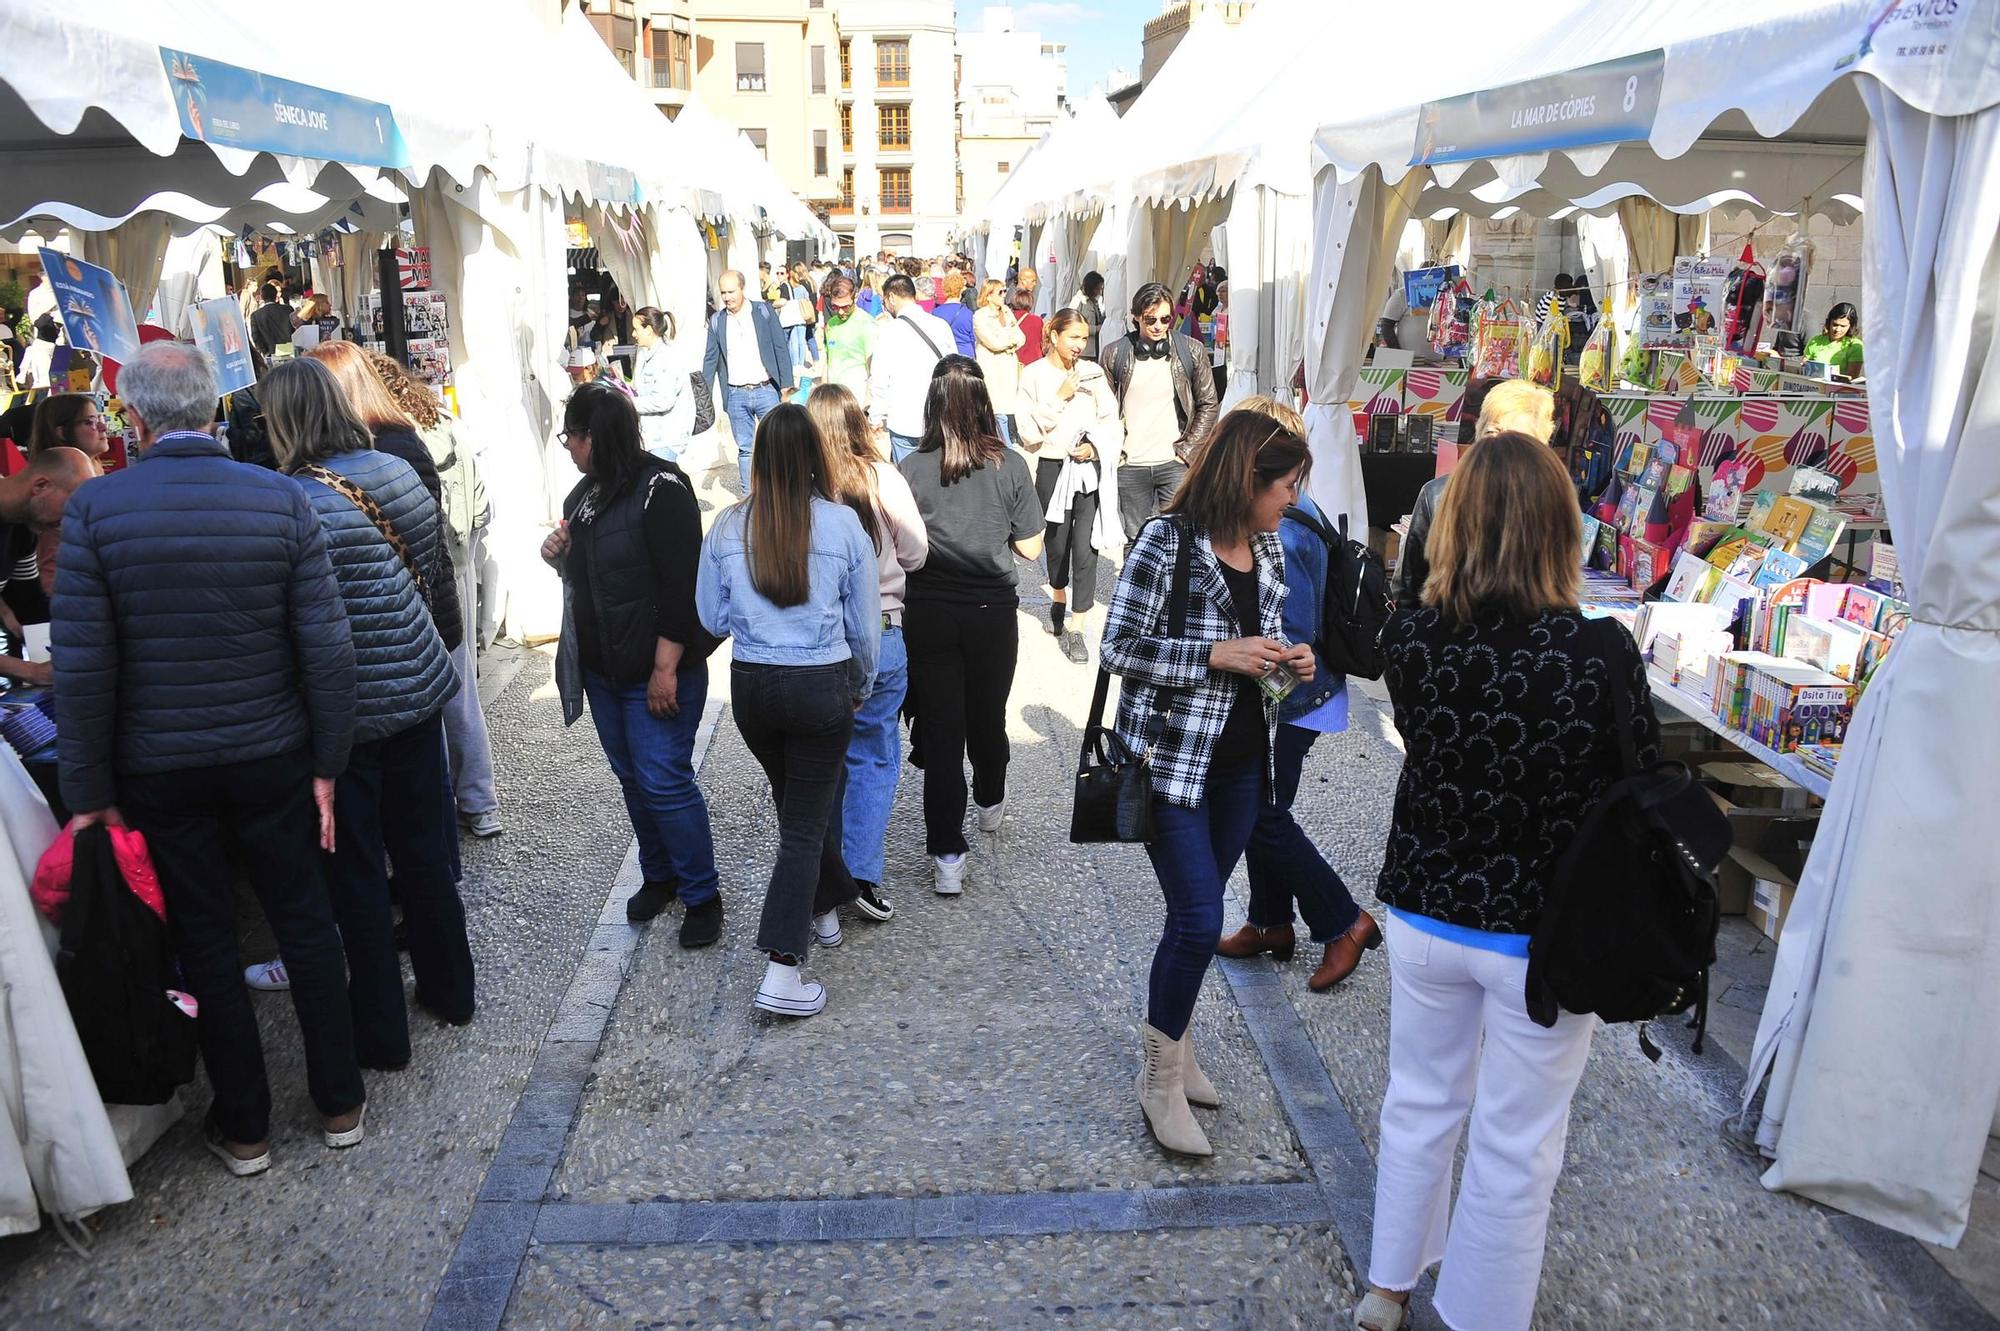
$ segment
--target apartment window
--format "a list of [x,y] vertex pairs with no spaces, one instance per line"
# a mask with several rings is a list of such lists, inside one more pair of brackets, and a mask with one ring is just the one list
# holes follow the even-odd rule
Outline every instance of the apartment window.
[[878,149],[908,151],[911,145],[910,107],[906,105],[883,105],[878,108]]
[[887,88],[901,88],[909,86],[909,43],[906,38],[876,41],[877,71],[877,86]]
[[814,45],[811,49],[811,92],[816,95],[827,93],[825,50],[824,45]]
[[839,44],[838,50],[839,58],[841,88],[846,89],[851,87],[851,61],[850,40],[843,39]]
[[880,186],[880,212],[887,214],[908,214],[911,210],[911,169],[907,167],[890,167],[879,170]]
[[762,92],[766,90],[765,66],[765,48],[763,43],[735,43],[736,77],[736,90]]
[[853,151],[853,109],[851,104],[844,104],[839,107],[839,122],[842,147],[844,151]]
[[767,130],[762,128],[748,128],[743,131],[756,149],[768,159]]
[[822,178],[829,174],[828,151],[828,132],[824,130],[814,130],[814,175]]
[[689,34],[658,28],[652,29],[652,86],[657,89],[673,89],[686,90],[690,89],[689,68],[691,41]]
[[840,199],[840,206],[843,211],[852,212],[854,205],[854,186],[855,172],[853,167],[843,167],[841,182]]
[[824,0],[809,0],[809,8],[816,9],[824,9]]
[[1010,168],[1009,162],[1005,161],[998,161],[997,166],[998,172],[1003,175],[1007,174]]

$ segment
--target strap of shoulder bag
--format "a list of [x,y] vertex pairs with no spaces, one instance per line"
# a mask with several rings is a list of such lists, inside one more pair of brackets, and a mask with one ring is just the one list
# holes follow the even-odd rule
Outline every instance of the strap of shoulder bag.
[[945,353],[941,352],[936,343],[915,320],[911,319],[904,315],[897,315],[897,321],[909,327],[919,336],[934,355],[942,358]]
[[[1162,516],[1149,521],[1171,524],[1175,529],[1177,537],[1174,572],[1169,591],[1167,636],[1177,638],[1184,635],[1191,592],[1192,542],[1190,529],[1173,519]],[[1100,667],[1087,722],[1087,729],[1094,730],[1102,727],[1111,673],[1100,661]],[[1154,714],[1164,718],[1180,689],[1166,689],[1159,693]]]
[[428,604],[429,596],[425,580],[406,541],[386,517],[371,496],[347,478],[322,465],[315,464],[302,469],[301,473],[318,481],[344,496],[373,523],[402,561],[410,575],[420,598]]
[[1606,642],[1605,658],[1614,714],[1614,722],[1622,771],[1626,777],[1640,772],[1634,734],[1634,721],[1625,672],[1626,642],[1630,639],[1620,623],[1613,619],[1606,618],[1598,621],[1600,634]]

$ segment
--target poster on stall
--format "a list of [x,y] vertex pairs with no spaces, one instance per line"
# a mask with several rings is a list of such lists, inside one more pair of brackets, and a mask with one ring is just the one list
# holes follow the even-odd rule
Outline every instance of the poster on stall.
[[1681,256],[1676,258],[1673,274],[1671,309],[1673,320],[1672,341],[1663,345],[1691,351],[1696,339],[1718,335],[1726,302],[1730,263],[1725,259]]
[[66,329],[69,345],[121,363],[129,362],[140,347],[137,325],[125,287],[110,271],[48,247],[39,250],[42,266],[55,296],[57,312]]
[[426,290],[431,286],[431,268],[430,249],[425,246],[395,250],[400,286],[403,291]]
[[406,292],[403,298],[404,318],[407,337],[414,339],[444,339],[448,331],[446,299],[442,292],[421,292]]
[[160,55],[184,135],[202,142],[255,151],[389,168],[409,165],[408,153],[390,106],[285,79],[182,50],[161,47]]
[[1671,273],[1640,274],[1636,280],[1637,291],[1636,340],[1641,349],[1651,351],[1673,346],[1674,324],[1672,309],[1673,286]]
[[442,339],[412,339],[407,342],[407,358],[410,370],[433,388],[442,388],[450,372],[449,345]]
[[1461,271],[1458,265],[1407,270],[1403,277],[1405,301],[1411,312],[1430,308],[1439,293],[1459,276]]
[[233,298],[221,297],[198,303],[189,310],[189,318],[195,342],[205,351],[216,368],[219,391],[225,395],[250,386],[255,383],[256,373],[252,363],[248,331],[240,305]]

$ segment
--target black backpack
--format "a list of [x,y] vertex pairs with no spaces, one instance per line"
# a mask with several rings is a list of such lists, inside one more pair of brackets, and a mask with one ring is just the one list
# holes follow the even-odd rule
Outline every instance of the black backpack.
[[197,1025],[166,993],[180,985],[165,923],[127,885],[116,863],[108,830],[99,823],[76,831],[70,893],[64,910],[56,972],[101,1098],[108,1104],[161,1104],[194,1076]]
[[1393,606],[1389,593],[1389,579],[1382,561],[1369,547],[1348,537],[1344,514],[1337,532],[1303,509],[1292,505],[1284,514],[1318,535],[1328,548],[1328,568],[1322,603],[1319,641],[1314,645],[1330,670],[1371,680],[1381,678],[1385,664],[1379,642]]
[[[1638,1022],[1640,1047],[1651,1060],[1660,1057],[1644,1023],[1693,1008],[1694,1052],[1701,1053],[1706,1020],[1709,970],[1715,959],[1720,916],[1715,874],[1733,839],[1726,819],[1683,763],[1668,760],[1643,769],[1637,763],[1628,690],[1614,663],[1611,685],[1622,774],[1594,803],[1556,867],[1539,924],[1530,940],[1525,996],[1528,1013],[1540,1026],[1554,1026],[1559,1010],[1595,1014],[1607,1022]],[[1634,649],[1622,626],[1607,619],[1597,624],[1609,641],[1608,662],[1627,661]]]

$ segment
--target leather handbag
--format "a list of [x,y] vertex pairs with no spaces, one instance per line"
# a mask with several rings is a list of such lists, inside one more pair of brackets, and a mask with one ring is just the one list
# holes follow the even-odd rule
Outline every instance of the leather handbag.
[[[1146,755],[1134,753],[1114,729],[1103,724],[1111,673],[1100,665],[1075,777],[1070,841],[1077,844],[1150,842],[1155,834],[1151,771]],[[1170,590],[1168,636],[1184,636],[1191,573],[1192,541],[1184,529],[1178,542],[1173,580]],[[1166,690],[1157,696],[1154,719],[1164,719],[1180,690]]]

